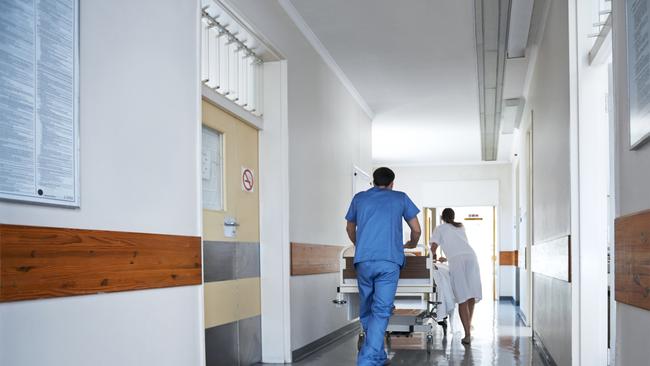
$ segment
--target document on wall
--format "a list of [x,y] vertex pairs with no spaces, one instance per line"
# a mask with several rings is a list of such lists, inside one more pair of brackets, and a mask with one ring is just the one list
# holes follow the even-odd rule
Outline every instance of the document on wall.
[[78,4],[77,0],[0,0],[0,198],[77,207],[79,203],[78,154],[78,119],[77,106]]
[[632,148],[638,147],[650,137],[650,0],[627,0],[626,4],[627,38],[627,62],[629,90],[630,126],[630,143]]

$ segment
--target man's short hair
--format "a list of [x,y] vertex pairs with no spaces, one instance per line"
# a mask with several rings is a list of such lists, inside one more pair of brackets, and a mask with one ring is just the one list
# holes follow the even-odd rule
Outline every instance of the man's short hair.
[[388,186],[394,181],[395,177],[395,173],[390,169],[386,167],[381,167],[376,169],[373,173],[373,182],[375,186]]

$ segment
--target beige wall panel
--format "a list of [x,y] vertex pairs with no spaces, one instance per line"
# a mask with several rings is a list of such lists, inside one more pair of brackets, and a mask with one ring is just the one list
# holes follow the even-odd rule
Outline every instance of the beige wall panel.
[[238,280],[238,292],[239,314],[238,312],[239,319],[243,319],[260,315],[261,313],[260,288],[260,277],[256,278],[250,278]]
[[[239,232],[239,241],[254,242],[259,241],[259,169],[258,162],[259,158],[258,145],[258,131],[255,129],[243,123],[239,122],[238,135],[238,161],[236,165],[237,171],[237,186],[233,189],[237,202],[237,217],[240,223]],[[255,176],[254,192],[245,192],[241,186],[241,172],[242,166],[252,170]]]
[[251,317],[257,316],[261,314],[260,290],[260,277],[236,280],[212,282],[205,283],[205,290],[204,294],[205,302],[205,327],[208,328]]
[[238,285],[236,279],[231,281],[222,281],[205,283],[204,288],[205,320],[205,327],[208,328],[219,325],[228,323],[239,320],[237,304]]
[[[258,171],[258,131],[236,118],[209,103],[203,101],[203,124],[224,134],[224,159],[225,165],[224,194],[225,211],[218,211],[204,210],[203,226],[204,230],[204,239],[212,241],[234,241],[259,242],[259,186],[256,181],[254,193],[243,192],[241,182],[242,166],[252,169],[255,174],[255,180],[259,180]],[[226,216],[235,217],[240,224],[236,238],[226,238],[223,234],[223,223]]]

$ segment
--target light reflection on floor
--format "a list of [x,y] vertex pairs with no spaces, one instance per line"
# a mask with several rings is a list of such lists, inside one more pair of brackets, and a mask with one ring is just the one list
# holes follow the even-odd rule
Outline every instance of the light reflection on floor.
[[[435,365],[440,366],[455,365],[485,365],[512,366],[545,365],[538,353],[533,346],[530,328],[523,326],[516,315],[513,305],[506,303],[492,303],[483,301],[476,305],[476,312],[474,316],[473,339],[471,346],[465,346],[460,343],[463,333],[458,316],[451,317],[447,337],[443,336],[442,329],[438,326],[434,334],[434,344],[431,352],[427,354],[424,341],[418,334],[412,338],[392,338],[389,356],[392,365]],[[351,335],[293,365],[300,366],[309,366],[356,365],[356,335]]]

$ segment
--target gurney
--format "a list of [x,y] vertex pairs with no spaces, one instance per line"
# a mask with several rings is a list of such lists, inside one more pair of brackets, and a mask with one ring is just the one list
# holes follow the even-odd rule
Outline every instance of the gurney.
[[[434,273],[437,269],[431,253],[425,255],[421,252],[407,253],[406,261],[401,271],[396,294],[393,313],[390,319],[386,333],[386,343],[390,346],[391,336],[403,336],[412,337],[414,333],[424,333],[426,337],[426,350],[430,353],[433,342],[433,330],[436,325],[442,326],[444,336],[447,332],[447,321],[446,314],[442,314],[439,319],[437,312],[439,303],[434,278]],[[340,254],[340,268],[336,299],[332,301],[339,306],[347,306],[349,321],[358,317],[359,301],[356,274],[354,263],[354,246],[350,246],[343,249]],[[359,335],[358,346],[360,347],[363,343],[365,335],[362,330]]]

